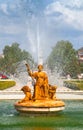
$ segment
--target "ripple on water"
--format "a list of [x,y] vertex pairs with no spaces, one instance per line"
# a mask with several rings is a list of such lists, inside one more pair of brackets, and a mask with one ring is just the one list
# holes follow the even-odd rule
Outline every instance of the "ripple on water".
[[[2,100],[4,101],[0,101],[0,129],[4,130],[2,128],[2,127],[7,129],[8,127],[8,130],[11,130],[10,128],[12,127],[12,130],[29,130],[29,129],[31,130],[35,129],[33,130],[48,130],[46,129],[51,130],[71,130],[69,129],[74,130],[82,130],[83,126],[83,102],[81,101],[64,101],[66,106],[65,105],[65,110],[64,110],[60,113],[53,117],[29,117],[20,115],[15,109],[14,107],[14,103],[17,101],[14,100]],[[50,128],[52,129],[49,129]]]

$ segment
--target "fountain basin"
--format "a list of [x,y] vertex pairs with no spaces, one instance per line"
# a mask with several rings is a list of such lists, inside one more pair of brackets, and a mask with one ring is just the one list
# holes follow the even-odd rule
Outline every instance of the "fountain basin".
[[34,101],[29,101],[25,103],[26,102],[22,103],[18,103],[20,102],[15,103],[15,106],[16,110],[20,112],[20,113],[33,114],[54,114],[56,112],[61,111],[65,109],[65,105],[63,101],[59,100],[38,100]]
[[[60,112],[56,112],[51,115],[43,114],[38,115],[36,114],[32,114],[31,116],[28,116],[28,114],[22,114],[16,111],[13,105],[14,105],[16,101],[19,101],[15,99],[16,100],[0,100],[0,130],[30,130],[34,130],[32,129],[37,130],[82,130],[83,128],[83,100],[64,100],[65,102],[65,108],[64,110]],[[36,118],[36,115],[38,116]]]

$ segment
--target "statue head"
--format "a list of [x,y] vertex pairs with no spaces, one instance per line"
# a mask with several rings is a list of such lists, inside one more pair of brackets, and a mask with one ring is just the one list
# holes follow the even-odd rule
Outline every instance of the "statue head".
[[39,64],[38,66],[38,70],[41,71],[42,71],[43,67],[43,65]]
[[29,86],[23,86],[21,89],[24,93],[29,92],[31,92],[31,88],[30,90]]

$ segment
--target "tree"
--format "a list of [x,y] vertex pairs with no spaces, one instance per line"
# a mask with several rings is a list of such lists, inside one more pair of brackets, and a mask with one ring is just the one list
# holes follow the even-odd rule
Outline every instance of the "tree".
[[47,60],[48,65],[51,70],[54,70],[55,66],[59,72],[60,70],[64,76],[65,75],[69,74],[73,77],[75,77],[80,71],[80,69],[77,58],[76,57],[76,52],[72,45],[69,41],[62,41],[64,40],[57,42],[57,44],[53,47],[52,51]]
[[79,66],[80,64],[81,73],[83,73],[83,62],[80,62]]
[[11,74],[15,72],[16,67],[16,63],[21,61],[26,60],[28,63],[31,59],[33,61],[32,57],[30,53],[24,50],[23,51],[19,48],[19,44],[18,43],[14,43],[10,46],[6,45],[8,46],[5,46],[4,50],[3,48],[3,52],[4,58],[1,58],[0,61],[1,64],[0,65],[1,71],[9,73],[11,73]]

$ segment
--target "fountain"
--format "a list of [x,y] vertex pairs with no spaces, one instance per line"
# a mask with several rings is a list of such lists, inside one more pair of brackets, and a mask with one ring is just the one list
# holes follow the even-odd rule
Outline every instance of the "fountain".
[[[34,2],[33,1],[31,5],[31,1],[26,2],[28,1],[22,3],[24,3],[24,12],[26,12],[28,20],[27,21],[28,30],[27,32],[29,41],[31,44],[32,48],[32,52],[37,56],[34,57],[38,56],[38,72],[36,72],[32,73],[28,64],[26,64],[27,70],[29,75],[32,79],[34,81],[33,90],[34,90],[32,94],[30,87],[31,86],[25,85],[23,86],[21,90],[24,92],[25,96],[25,98],[15,103],[15,106],[16,110],[22,113],[35,114],[51,114],[57,111],[60,111],[64,109],[65,107],[65,106],[64,102],[59,99],[57,99],[55,95],[57,87],[56,85],[50,85],[48,79],[48,77],[45,71],[42,71],[43,67],[43,63],[42,48],[40,46],[41,43],[40,40],[43,44],[43,40],[41,40],[42,37],[42,32],[41,34],[40,36],[40,31],[42,30],[42,27],[40,26],[43,20],[42,17],[44,18],[44,11],[42,14],[42,11],[38,8],[40,8],[39,3],[41,2],[36,2],[34,6]],[[35,42],[36,45],[34,45],[34,40]],[[37,54],[34,53],[38,52],[37,53]],[[36,24],[33,24],[34,23]],[[34,25],[36,26],[33,26]]]
[[49,84],[48,79],[48,77],[45,71],[42,71],[43,67],[43,65],[38,65],[38,71],[34,72],[31,71],[29,66],[27,63],[26,65],[29,76],[31,76],[31,77],[34,81],[34,86],[33,84],[34,90],[33,95],[31,92],[30,86],[24,85],[26,86],[23,86],[21,90],[23,91],[25,95],[24,99],[21,100],[15,103],[15,106],[16,110],[20,112],[21,113],[25,113],[29,115],[30,114],[46,114],[44,115],[49,114],[47,115],[51,114],[55,114],[54,113],[59,111],[64,110],[65,106],[64,102],[59,99],[57,99],[56,94],[55,95],[57,87],[55,84],[54,86]]

